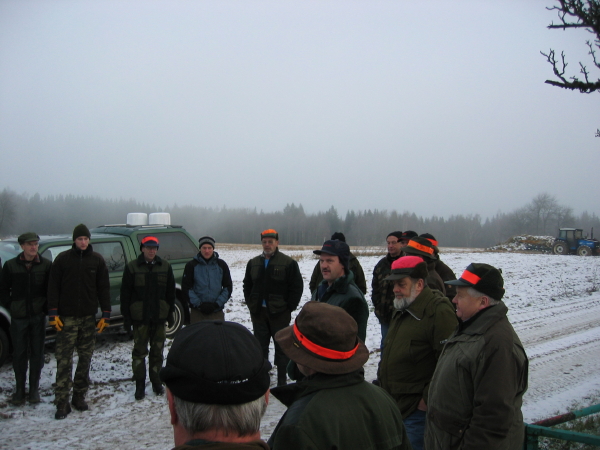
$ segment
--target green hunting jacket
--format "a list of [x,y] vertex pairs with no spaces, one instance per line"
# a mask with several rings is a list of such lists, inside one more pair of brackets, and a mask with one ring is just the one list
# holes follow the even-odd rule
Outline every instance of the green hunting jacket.
[[[369,313],[369,309],[366,301],[363,295],[354,282],[354,275],[351,271],[347,276],[343,276],[335,280],[331,286],[326,286],[328,282],[323,280],[312,296],[312,300],[321,302],[340,307],[345,310],[348,314],[354,318],[358,326],[358,336],[364,342],[366,338],[366,331]],[[319,299],[319,295],[323,289],[327,289],[326,290]]]
[[430,382],[445,340],[452,334],[458,323],[453,305],[438,291],[425,286],[422,291],[405,311],[395,311],[385,342],[378,375],[382,387],[395,399],[404,419],[414,412],[422,397],[427,404]]
[[155,255],[154,264],[147,264],[142,253],[138,258],[128,263],[123,273],[120,295],[121,311],[126,321],[145,324],[166,322],[169,316],[173,312],[175,300],[175,281],[172,268],[168,261]]
[[[4,264],[0,277],[0,304],[10,311],[11,317],[15,319],[27,318],[41,313],[48,314],[47,296],[48,281],[52,262],[38,254],[34,260],[29,263],[23,257],[23,252],[16,257],[9,260]],[[29,270],[26,264],[31,264]]]
[[264,300],[269,314],[274,315],[286,311],[293,311],[297,308],[303,292],[304,284],[297,261],[280,252],[278,247],[269,261],[265,269],[265,258],[262,254],[250,260],[247,265],[243,282],[244,298],[251,314],[259,314]]
[[341,450],[372,449],[385,450],[390,449],[411,450],[399,410],[388,394],[380,388],[365,381],[361,370],[341,375],[330,375],[318,373],[300,382],[271,389],[271,394],[289,408],[280,420],[268,442],[272,450],[307,450],[336,449]]
[[528,360],[522,345],[507,317],[508,308],[501,302],[481,311],[467,321],[462,323],[448,340],[440,357],[430,385],[425,442],[427,450],[474,450],[487,449],[510,450],[523,448],[524,426],[521,408],[523,395],[528,387]]

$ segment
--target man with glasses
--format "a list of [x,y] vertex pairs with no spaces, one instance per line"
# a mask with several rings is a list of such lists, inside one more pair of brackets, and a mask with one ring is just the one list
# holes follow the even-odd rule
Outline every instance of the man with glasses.
[[45,322],[47,310],[47,291],[51,262],[38,253],[39,243],[39,236],[31,231],[18,236],[18,241],[23,251],[16,257],[6,262],[3,268],[0,278],[0,302],[11,314],[11,323],[10,330],[13,346],[13,367],[15,375],[16,389],[9,401],[13,405],[18,406],[25,403],[25,386],[27,371],[29,364],[29,403],[40,403],[39,385],[40,377],[44,362]]

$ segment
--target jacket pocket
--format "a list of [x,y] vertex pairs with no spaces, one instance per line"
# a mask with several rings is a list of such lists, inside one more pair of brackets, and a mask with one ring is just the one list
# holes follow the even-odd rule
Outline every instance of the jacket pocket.
[[460,417],[443,412],[429,406],[428,409],[427,416],[428,420],[438,428],[442,432],[431,430],[433,433],[443,446],[443,448],[453,449],[458,448],[466,430],[470,422],[470,419],[461,419]]
[[134,321],[142,321],[144,318],[143,313],[144,315],[144,305],[142,301],[135,301],[129,306],[131,319]]
[[270,313],[273,314],[279,313],[288,310],[288,306],[283,296],[275,294],[270,294],[268,298],[268,308]]
[[170,308],[169,304],[164,300],[159,300],[159,315],[158,319],[161,320],[166,320],[168,317],[168,315]]

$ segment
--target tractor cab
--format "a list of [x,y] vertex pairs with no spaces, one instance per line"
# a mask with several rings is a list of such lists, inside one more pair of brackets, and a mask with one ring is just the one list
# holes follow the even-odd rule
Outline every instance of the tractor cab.
[[559,255],[576,254],[583,256],[597,255],[600,251],[600,242],[593,238],[593,228],[592,231],[592,238],[588,239],[586,234],[585,237],[582,229],[570,228],[560,228],[558,237],[555,240],[553,247],[553,252]]

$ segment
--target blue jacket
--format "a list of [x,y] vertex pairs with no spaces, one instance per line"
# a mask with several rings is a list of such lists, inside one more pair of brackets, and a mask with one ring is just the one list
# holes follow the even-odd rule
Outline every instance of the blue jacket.
[[191,307],[197,307],[204,303],[217,303],[221,311],[232,293],[233,287],[230,271],[228,266],[223,260],[219,259],[218,253],[214,252],[212,257],[207,261],[199,254],[186,264],[184,271],[182,282],[182,290],[185,297]]

